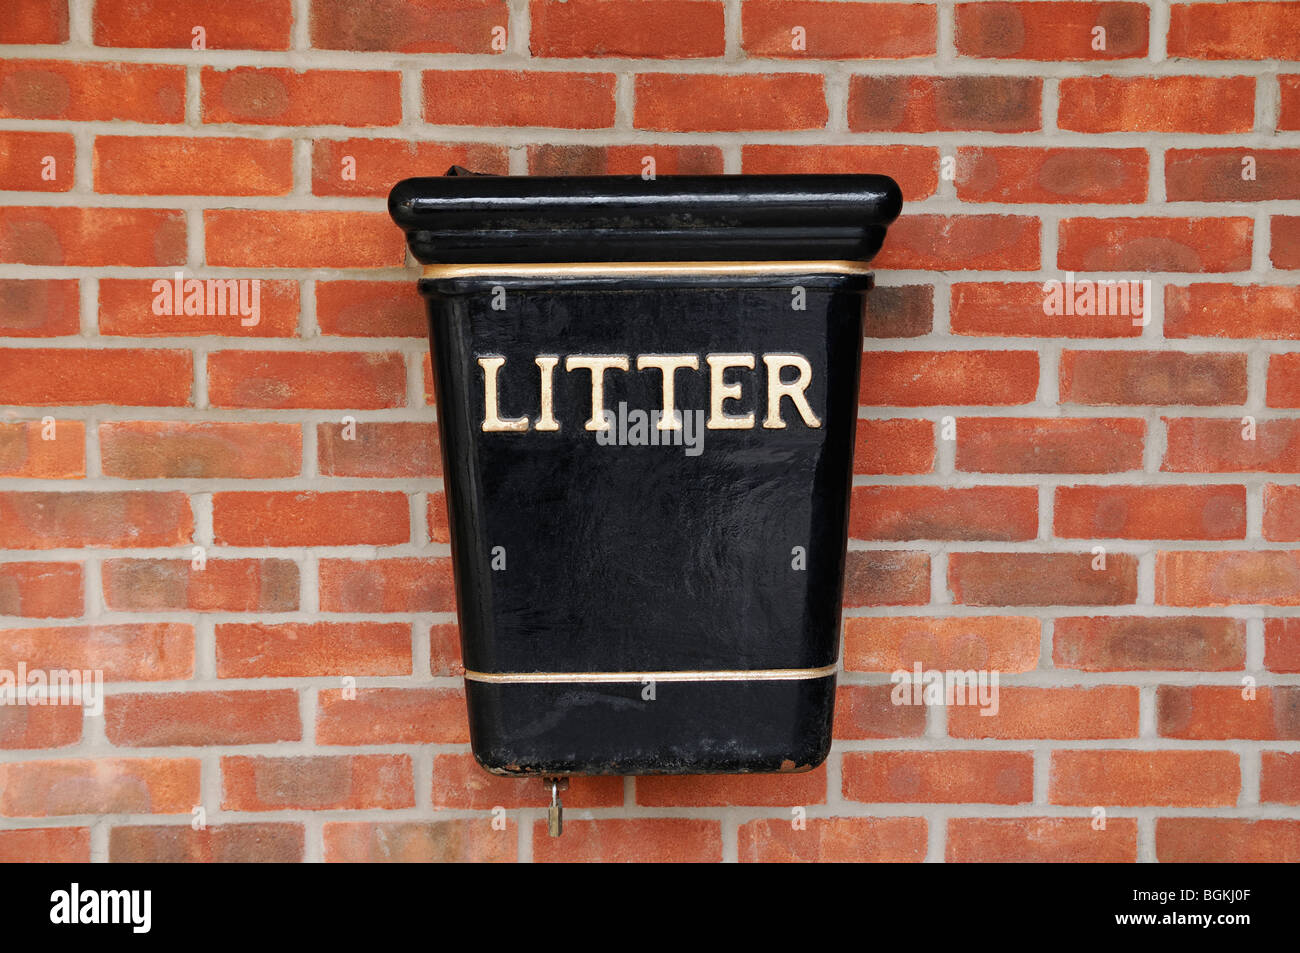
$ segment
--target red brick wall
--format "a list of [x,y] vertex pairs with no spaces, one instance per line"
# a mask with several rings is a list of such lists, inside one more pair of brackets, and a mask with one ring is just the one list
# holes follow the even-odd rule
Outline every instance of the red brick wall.
[[[111,684],[103,718],[68,707],[0,707],[0,859],[479,859],[1300,860],[1300,290],[1300,2],[786,2],[782,0],[72,0],[9,0],[0,29],[0,473],[0,668],[100,668]],[[837,742],[827,765],[803,776],[575,780],[564,838],[545,836],[542,784],[494,779],[475,767],[467,743],[422,312],[383,198],[395,180],[459,163],[496,173],[640,172],[646,155],[660,172],[875,171],[896,177],[909,203],[881,253],[866,345]],[[190,277],[262,278],[262,321],[152,314],[150,284],[181,269]],[[1000,713],[892,705],[888,672],[913,666],[999,670]],[[1042,284],[1066,273],[1153,281],[1149,319],[1044,315]]]

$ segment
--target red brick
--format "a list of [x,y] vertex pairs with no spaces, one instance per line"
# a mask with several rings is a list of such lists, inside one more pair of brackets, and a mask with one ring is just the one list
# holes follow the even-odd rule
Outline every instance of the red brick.
[[137,747],[238,745],[298,741],[303,739],[297,692],[290,690],[273,691],[205,691],[112,695],[105,700],[104,727],[109,741],[116,746]]
[[400,406],[405,402],[406,370],[404,357],[398,352],[248,351],[213,352],[208,358],[209,400],[216,407],[375,409]]
[[83,615],[85,602],[82,564],[70,562],[0,562],[0,616],[16,616],[30,618],[74,618]]
[[459,689],[417,688],[355,688],[355,698],[346,698],[341,689],[322,690],[319,694],[315,742],[320,745],[411,744],[462,744],[470,741],[464,692]]
[[1056,489],[1054,511],[1054,535],[1058,538],[1107,539],[1244,539],[1246,535],[1246,488],[1240,485],[1114,486],[1063,486]]
[[297,268],[370,268],[400,266],[404,260],[404,239],[385,212],[306,210],[209,209],[204,211],[206,260],[212,266],[260,268],[274,267]]
[[248,811],[396,809],[414,807],[413,769],[410,755],[373,755],[289,757],[222,757],[222,810]]
[[1280,130],[1293,130],[1300,129],[1300,75],[1283,75],[1278,77],[1280,96],[1280,109],[1277,127]]
[[0,131],[0,190],[25,191],[66,192],[73,187],[75,159],[75,142],[70,135],[62,133],[23,131]]
[[864,336],[870,338],[919,337],[930,333],[933,328],[934,303],[934,289],[928,285],[876,286],[864,300],[863,310]]
[[[350,195],[386,197],[395,182],[405,178],[428,174],[458,165],[483,173],[505,175],[508,171],[507,151],[504,147],[490,144],[421,142],[398,139],[355,138],[344,140],[317,139],[312,145],[312,193],[318,195]],[[355,178],[344,178],[345,169]]]
[[351,127],[392,126],[401,122],[400,74],[395,71],[333,70],[295,70],[284,68],[235,67],[228,69],[204,67],[201,73],[201,110],[203,123],[266,124],[280,126],[307,125],[338,125]]
[[1270,260],[1275,268],[1284,269],[1300,269],[1300,216],[1275,216],[1270,218]]
[[79,283],[77,279],[0,279],[0,337],[53,337],[79,334],[80,326]]
[[410,538],[409,507],[406,495],[400,492],[361,491],[309,492],[266,491],[262,492],[219,492],[213,495],[213,519],[216,542],[220,545],[247,546],[299,546],[392,545],[408,542]]
[[[83,421],[56,421],[51,432],[40,421],[16,422],[0,424],[0,477],[13,478],[72,479],[85,477],[85,434]],[[44,439],[45,433],[52,433],[53,439]]]
[[[1300,150],[1234,149],[1170,149],[1165,152],[1166,197],[1168,201],[1249,201],[1292,200],[1300,198]],[[1246,156],[1254,159],[1254,179],[1243,178],[1243,160]]]
[[676,132],[821,129],[828,119],[823,76],[793,73],[725,75],[652,73],[638,75],[635,80],[634,128]]
[[1036,270],[1040,263],[1040,224],[1038,218],[1012,215],[956,215],[915,214],[902,217],[890,230],[889,242],[874,261],[882,269],[951,271],[956,270]]
[[[196,315],[155,313],[155,308],[175,311],[175,274],[166,278],[150,279],[127,279],[101,278],[99,284],[99,334],[137,337],[175,337],[195,335],[213,335],[237,337],[297,337],[300,306],[299,284],[294,280],[252,279],[257,281],[257,324],[245,326],[243,320],[253,320],[239,311],[239,293],[234,286],[212,286],[212,304],[209,308],[205,289],[203,310],[214,312]],[[168,290],[154,290],[159,281],[167,282]],[[252,286],[246,285],[243,294],[252,295]],[[182,310],[186,294],[182,292],[181,304]]]
[[1231,807],[1237,804],[1241,783],[1238,754],[1226,751],[1163,750],[1159,751],[1110,750],[1052,751],[1049,784],[1049,801],[1054,804],[1086,806],[1103,805],[1110,806]]
[[157,209],[88,208],[77,206],[0,208],[0,262],[30,265],[63,265],[89,267],[178,265],[185,261],[186,229],[183,213],[175,210]]
[[1181,132],[1205,134],[1244,133],[1251,131],[1254,121],[1255,78],[1248,76],[1211,77],[1207,76],[1087,76],[1063,78],[1060,82],[1059,92],[1058,127],[1064,130],[1095,133],[1116,132]]
[[440,450],[436,425],[431,422],[365,422],[355,424],[352,439],[344,439],[344,425],[336,423],[317,424],[318,468],[321,476],[388,478],[437,476],[441,474]]
[[789,819],[759,819],[743,823],[738,830],[738,853],[741,863],[825,862],[830,863],[896,862],[922,862],[927,852],[927,822],[923,817],[846,818],[805,818],[805,827],[796,830]]
[[269,479],[299,476],[302,468],[302,434],[297,424],[261,423],[157,421],[115,421],[98,425],[104,475],[126,479],[202,478]]
[[107,559],[102,566],[104,598],[107,607],[114,610],[142,612],[161,611],[236,612],[290,612],[298,609],[299,573],[297,564],[285,559],[228,558],[207,560],[202,570],[196,570],[189,559]]
[[[809,58],[817,60],[886,58],[891,59],[931,56],[936,52],[937,17],[934,7],[923,3],[821,2],[814,0],[750,0],[742,6],[742,47],[750,56],[795,59]],[[804,29],[804,49],[792,50],[793,30],[796,26]]]
[[434,557],[407,557],[377,560],[324,559],[320,561],[320,606],[322,611],[378,613],[391,612],[455,612],[455,596],[450,558],[444,556]]
[[426,523],[430,541],[436,543],[450,543],[450,530],[446,504],[445,494],[435,490],[427,495]]
[[948,820],[945,860],[950,863],[997,863],[1018,862],[1041,863],[1134,863],[1137,859],[1137,820],[1130,818],[1108,818],[1104,830],[1093,829],[1091,817],[980,818],[972,817],[955,817]]
[[193,378],[192,357],[188,351],[105,348],[27,348],[23,349],[0,349],[0,401],[11,404],[33,406],[55,405],[184,406],[190,404]]
[[1156,603],[1162,605],[1193,606],[1201,607],[1256,604],[1277,605],[1300,605],[1300,551],[1257,551],[1230,552],[1183,551],[1158,553],[1156,567]]
[[432,70],[422,73],[424,122],[437,125],[451,125],[595,129],[612,127],[616,107],[614,101],[615,77],[609,73],[563,72],[515,70]]
[[535,822],[533,838],[534,860],[540,862],[658,863],[687,863],[720,862],[722,849],[721,827],[719,821],[675,818],[599,819],[566,821],[563,837],[555,838],[546,837],[546,821]]
[[1058,268],[1071,270],[1101,272],[1125,271],[1140,272],[1219,272],[1248,270],[1251,266],[1252,220],[1246,217],[1224,218],[1192,218],[1150,217],[1146,218],[1065,218],[1059,224]]
[[179,123],[185,119],[185,67],[177,65],[76,62],[39,59],[35,60],[8,59],[0,62],[0,118],[37,119],[56,119],[75,122],[115,120],[146,123]]
[[1164,335],[1169,338],[1208,337],[1247,339],[1300,339],[1300,324],[1294,318],[1300,310],[1300,288],[1283,286],[1239,285],[1211,283],[1199,283],[1186,286],[1166,285],[1165,290]]
[[636,778],[636,804],[654,807],[680,807],[781,806],[822,804],[826,802],[827,782],[826,767],[822,765],[810,771],[786,774],[744,775],[647,775]]
[[26,662],[28,668],[102,670],[106,681],[165,681],[189,678],[194,673],[194,628],[186,623],[152,623],[102,624],[87,626],[16,629],[0,629],[0,666],[14,671],[19,662]]
[[1300,2],[1247,2],[1236,0],[1232,4],[1202,3],[1177,4],[1172,7],[1167,44],[1168,56],[1213,60],[1300,60]]
[[1202,685],[1190,686],[1163,685],[1157,689],[1158,730],[1162,737],[1201,740],[1243,739],[1254,740],[1300,740],[1300,686],[1259,687],[1250,699],[1243,697],[1245,691],[1239,686]]
[[1167,430],[1167,449],[1161,470],[1173,472],[1300,472],[1300,422],[1289,420],[1266,420],[1258,422],[1252,438],[1246,439],[1247,427],[1239,418],[1225,419],[1193,418],[1164,418]]
[[1282,803],[1294,805],[1300,804],[1300,754],[1293,752],[1266,752],[1261,753],[1261,778],[1260,801],[1267,803]]
[[[90,829],[85,827],[57,827],[51,828],[13,829],[0,831],[0,863],[90,863]],[[0,24],[1,30],[10,24]],[[3,42],[13,42],[7,38]]]
[[194,41],[193,28],[203,26],[205,49],[289,50],[293,13],[291,0],[227,0],[215,5],[205,0],[96,0],[93,10],[93,41],[96,46],[107,47],[191,49]]
[[843,594],[844,608],[887,605],[923,605],[930,601],[930,566],[928,553],[919,552],[851,550],[846,555]]
[[[1149,10],[1146,4],[1129,2],[981,2],[957,4],[955,46],[958,54],[964,56],[1004,59],[1075,61],[1112,60],[1146,56],[1147,51]],[[1095,27],[1104,28],[1105,49],[1093,49]]]
[[327,862],[364,863],[395,862],[412,863],[516,862],[518,835],[516,821],[506,820],[504,829],[495,829],[491,817],[423,822],[332,822],[324,824],[324,858]]
[[954,738],[1023,739],[1068,739],[1073,740],[1138,737],[1139,728],[1139,692],[1136,686],[1057,687],[1046,688],[1001,685],[998,690],[996,712],[987,715],[984,708],[970,704],[949,706],[947,714],[947,733]]
[[138,759],[53,760],[0,764],[0,815],[11,817],[38,817],[85,814],[170,814],[187,813],[200,802],[199,778],[201,765],[197,759],[142,758]]
[[969,202],[1029,203],[1094,203],[1115,204],[1144,202],[1147,196],[1148,154],[1145,149],[1100,149],[1001,147],[962,147],[957,150],[956,189],[959,199]]
[[1041,622],[1033,617],[996,616],[949,617],[934,616],[895,617],[852,617],[845,620],[844,639],[844,668],[848,671],[886,672],[906,671],[910,673],[918,663],[926,670],[995,670],[1005,673],[1026,672],[1038,667]]
[[[891,176],[898,183],[906,201],[918,201],[934,194],[937,187],[939,158],[938,150],[928,146],[790,145],[754,145],[743,146],[742,165],[745,174],[812,174],[870,172]],[[869,297],[877,296],[884,288],[876,288]]]
[[[515,778],[490,774],[480,767],[471,754],[434,754],[432,802],[435,809],[479,810],[488,811],[498,807],[509,809],[538,807],[549,803],[550,789],[541,777]],[[624,801],[623,778],[615,776],[577,776],[570,779],[570,786],[562,795],[564,806],[574,809],[621,806]]]
[[461,658],[459,627],[454,623],[432,624],[429,630],[430,652],[430,675],[444,677],[456,677],[464,674],[464,667]]
[[1016,418],[970,417],[958,420],[955,463],[958,470],[991,473],[1110,473],[1142,469],[1145,421],[1135,418]]
[[911,540],[918,539],[1011,541],[1033,539],[1038,534],[1037,489],[1033,487],[856,486],[852,491],[849,531],[851,538],[877,540]]
[[217,675],[221,678],[358,676],[373,675],[410,675],[412,663],[411,626],[407,623],[308,623],[291,622],[279,624],[251,624],[221,623],[216,626]]
[[1267,378],[1267,404],[1271,407],[1284,407],[1289,408],[1300,407],[1300,353],[1286,353],[1269,356]]
[[1282,618],[1265,620],[1264,634],[1265,642],[1265,665],[1270,671],[1288,673],[1300,673],[1300,617]]
[[1300,820],[1256,820],[1228,818],[1165,817],[1156,820],[1156,856],[1161,863],[1191,862],[1196,863],[1300,863]]
[[189,542],[194,526],[188,497],[182,492],[104,491],[38,492],[11,491],[0,493],[0,549],[47,549],[101,547],[119,548],[176,546]]
[[957,131],[1027,132],[1041,128],[1042,80],[1036,77],[997,76],[899,76],[857,75],[849,79],[848,122],[850,131],[915,133]]
[[285,195],[291,190],[293,183],[293,149],[291,140],[277,139],[99,136],[95,140],[93,160],[94,184],[96,192],[138,195]]
[[284,823],[240,823],[217,825],[194,831],[189,824],[114,826],[109,835],[109,861],[115,863],[248,863],[252,862],[297,863],[304,859],[305,834],[302,824]]
[[953,334],[1025,337],[1110,338],[1141,336],[1142,329],[1132,316],[1125,314],[1083,315],[1056,315],[1047,313],[1049,289],[1036,282],[963,282],[952,285],[949,322]]
[[1099,672],[1156,670],[1205,672],[1242,670],[1245,663],[1246,628],[1243,620],[1200,616],[1174,617],[1115,616],[1111,617],[1069,617],[1056,619],[1053,624],[1053,663],[1057,668]]
[[1092,569],[1095,556],[1091,553],[999,553],[953,552],[949,560],[949,583],[955,602],[968,605],[1011,606],[1097,605],[1121,605],[1135,603],[1137,596],[1137,558],[1131,554],[1113,553],[1105,555],[1105,569]]
[[718,146],[687,146],[643,145],[615,146],[541,144],[528,146],[527,155],[530,175],[567,175],[642,174],[651,168],[645,160],[652,159],[654,175],[699,174],[721,174],[723,170],[723,156]]
[[935,459],[934,425],[930,421],[902,418],[886,420],[859,420],[856,429],[854,468],[855,474],[923,474],[933,471]]
[[1033,758],[1030,752],[1002,751],[850,751],[842,755],[843,795],[846,799],[868,803],[955,803],[1016,804],[1031,801],[1033,794]]
[[83,723],[83,707],[76,705],[44,706],[39,707],[19,706],[10,701],[0,707],[0,749],[15,750],[45,750],[70,746],[81,740]]
[[[61,44],[67,42],[69,35],[68,0],[11,0],[7,16],[0,23],[0,44]],[[42,831],[14,832],[38,835],[48,833]],[[74,829],[57,829],[72,832]]]
[[1036,396],[1038,381],[1038,354],[1031,351],[983,350],[905,352],[899,351],[868,352],[863,355],[860,398],[864,404],[875,406],[1013,405],[1033,402]]
[[1266,484],[1264,488],[1264,508],[1263,531],[1264,538],[1271,541],[1300,541],[1300,487],[1286,485]]
[[361,337],[428,337],[428,320],[423,300],[410,283],[406,280],[386,282],[364,281],[317,281],[316,286],[316,320],[322,334]]
[[1247,359],[1243,353],[1186,353],[1167,351],[1066,351],[1061,354],[1060,377],[1061,402],[1094,405],[1189,405],[1244,404],[1247,396]]
[[312,48],[361,51],[387,51],[407,53],[492,53],[494,28],[509,26],[509,11],[505,0],[392,0],[360,7],[348,0],[312,0],[309,19],[310,40]]
[[925,706],[893,704],[891,685],[851,685],[839,684],[836,694],[833,733],[833,738],[856,740],[922,736],[926,730],[927,712]]
[[589,57],[664,58],[721,57],[725,51],[724,6],[715,0],[530,0],[529,49],[534,57],[584,58]]

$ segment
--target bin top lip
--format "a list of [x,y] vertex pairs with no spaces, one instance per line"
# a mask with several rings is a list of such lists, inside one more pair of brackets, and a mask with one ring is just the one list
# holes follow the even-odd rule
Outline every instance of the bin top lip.
[[457,168],[456,174],[405,179],[394,186],[387,201],[391,217],[406,233],[413,256],[421,263],[664,261],[869,261],[880,248],[887,226],[897,218],[903,201],[898,185],[888,176],[870,174],[619,176],[500,176],[465,174]]

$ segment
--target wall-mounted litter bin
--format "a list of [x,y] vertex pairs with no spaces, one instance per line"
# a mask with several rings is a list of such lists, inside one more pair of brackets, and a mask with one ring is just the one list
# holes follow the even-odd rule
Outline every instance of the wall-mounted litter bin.
[[623,177],[504,177],[456,174],[402,181],[388,203],[424,272],[419,286],[428,303],[442,452],[473,750],[486,769],[508,775],[774,772],[808,770],[823,761],[830,743],[861,351],[863,297],[872,283],[867,267],[902,205],[898,186],[888,177],[869,175]]

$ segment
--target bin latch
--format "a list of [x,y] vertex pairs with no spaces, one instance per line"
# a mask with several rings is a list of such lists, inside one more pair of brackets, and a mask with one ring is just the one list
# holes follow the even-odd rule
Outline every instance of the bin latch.
[[560,792],[567,789],[569,784],[568,778],[553,777],[544,779],[545,783],[550,784],[551,796],[551,801],[548,812],[548,832],[551,837],[560,837],[563,830],[563,806]]

